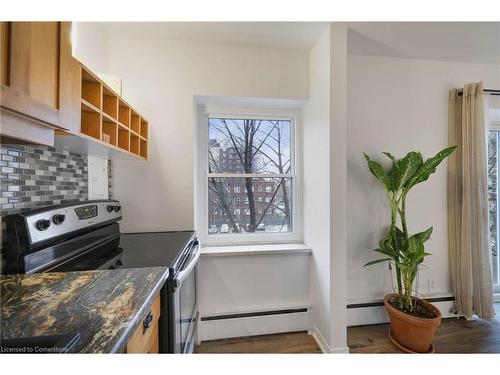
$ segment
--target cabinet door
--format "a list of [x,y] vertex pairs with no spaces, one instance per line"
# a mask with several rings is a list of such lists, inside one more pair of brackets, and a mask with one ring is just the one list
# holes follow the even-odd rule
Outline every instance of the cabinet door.
[[80,132],[80,115],[81,109],[80,105],[81,91],[81,68],[79,63],[72,55],[72,45],[71,41],[72,29],[72,22],[61,22],[60,60],[59,104],[59,126],[64,129],[76,132]]
[[160,295],[158,294],[153,301],[149,312],[145,318],[145,323],[140,325],[136,330],[129,341],[125,350],[126,353],[159,353],[159,320],[161,308]]
[[10,69],[10,22],[0,22],[0,85],[9,85],[10,77],[9,69]]
[[3,22],[0,30],[2,43],[1,92],[2,96],[1,105],[7,109],[57,127],[76,131],[78,127],[78,109],[79,86],[78,65],[71,55],[71,24],[66,22]]

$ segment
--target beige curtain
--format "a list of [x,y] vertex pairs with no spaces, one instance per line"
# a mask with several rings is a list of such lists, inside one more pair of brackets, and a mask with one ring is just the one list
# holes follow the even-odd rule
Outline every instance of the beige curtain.
[[490,320],[494,317],[491,260],[489,243],[487,178],[487,130],[485,124],[483,82],[467,84],[463,90],[451,90],[449,96],[449,145],[458,145],[457,150],[451,156],[448,163],[448,224],[449,252],[456,307],[459,313],[469,317],[475,314],[484,319]]

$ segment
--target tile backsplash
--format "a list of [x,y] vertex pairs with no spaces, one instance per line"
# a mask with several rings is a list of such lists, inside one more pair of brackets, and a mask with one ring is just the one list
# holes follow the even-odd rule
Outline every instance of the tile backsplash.
[[[2,219],[2,235],[5,229],[4,216],[21,210],[88,199],[88,175],[87,156],[51,147],[43,146],[8,144],[1,144],[0,149],[0,166],[1,170],[0,179],[1,183],[0,212]],[[111,162],[109,162],[109,178],[108,183],[111,191]]]
[[87,198],[88,189],[87,159],[85,155],[76,154],[65,150],[56,150],[51,147],[34,146],[2,145],[0,149],[1,155],[1,212],[2,216],[22,209],[39,207]]

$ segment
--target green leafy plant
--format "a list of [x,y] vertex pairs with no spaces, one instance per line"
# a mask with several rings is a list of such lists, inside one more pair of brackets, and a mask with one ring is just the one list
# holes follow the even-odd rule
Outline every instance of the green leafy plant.
[[[391,262],[395,268],[398,293],[398,307],[405,311],[412,311],[414,307],[412,294],[413,286],[416,278],[419,265],[423,262],[424,258],[430,254],[425,251],[425,243],[430,237],[434,228],[430,227],[424,231],[411,235],[408,231],[406,213],[406,204],[408,194],[413,187],[422,182],[428,180],[429,176],[435,172],[439,164],[455,150],[457,146],[453,146],[444,149],[432,157],[424,161],[422,155],[418,152],[411,151],[401,159],[397,159],[391,154],[387,152],[382,153],[393,161],[390,169],[386,171],[380,164],[364,154],[370,171],[382,184],[387,194],[390,208],[390,226],[385,236],[379,243],[379,247],[373,251],[385,256],[364,265],[367,266],[383,262]],[[397,225],[399,221],[401,228]]]

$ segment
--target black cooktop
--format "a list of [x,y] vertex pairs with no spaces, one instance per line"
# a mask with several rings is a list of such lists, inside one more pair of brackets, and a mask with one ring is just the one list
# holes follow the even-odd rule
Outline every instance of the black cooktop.
[[195,231],[176,231],[174,232],[157,232],[120,234],[120,241],[118,246],[122,249],[121,260],[123,264],[120,268],[126,268],[149,267],[162,266],[177,269],[183,257],[183,253],[195,237]]

